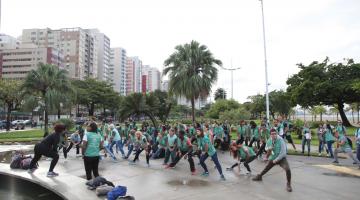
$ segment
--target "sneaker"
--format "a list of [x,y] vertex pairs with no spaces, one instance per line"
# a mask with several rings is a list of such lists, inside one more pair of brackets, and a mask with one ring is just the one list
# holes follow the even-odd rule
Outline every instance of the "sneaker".
[[317,155],[320,157],[323,155],[320,153]]
[[339,162],[335,160],[336,161],[331,162],[334,164],[339,164]]
[[354,165],[358,164],[359,163],[354,161],[353,164]]
[[251,175],[251,171],[248,171],[244,174],[247,175]]
[[129,165],[136,165],[136,162],[134,161],[129,161]]
[[31,168],[33,169],[28,169],[27,173],[28,172],[30,174],[31,174],[38,168]]
[[220,181],[225,181],[226,180],[224,176],[225,175],[221,175],[220,177]]
[[257,175],[251,180],[256,181],[262,181],[262,177],[259,175]]
[[165,164],[164,169],[169,169],[170,167],[170,165],[166,165]]
[[292,188],[290,184],[287,184],[286,190],[289,192],[292,192]]
[[52,172],[48,172],[47,175],[47,177],[55,177],[59,175],[58,173]]
[[204,172],[200,175],[204,177],[208,177],[209,176],[209,172]]
[[227,170],[225,171],[233,171],[233,168],[229,167],[225,169]]

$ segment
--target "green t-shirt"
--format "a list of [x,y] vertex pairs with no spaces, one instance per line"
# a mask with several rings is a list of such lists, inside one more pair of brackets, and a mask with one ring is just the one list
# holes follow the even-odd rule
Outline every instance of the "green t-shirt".
[[270,129],[266,128],[264,129],[260,129],[260,133],[259,134],[261,139],[265,141],[267,141],[270,137]]
[[143,134],[142,136],[139,140],[136,136],[135,139],[135,146],[136,146],[140,147],[144,149],[145,148],[147,144],[147,140],[145,136]]
[[216,126],[214,129],[214,136],[217,138],[223,138],[223,136],[224,132],[222,127],[220,126]]
[[246,128],[245,125],[241,126],[242,125],[238,126],[237,130],[237,134],[240,139],[241,136],[245,137],[246,132]]
[[169,133],[167,136],[168,145],[169,147],[173,147],[175,144],[177,137],[175,134],[172,136],[171,137]]
[[100,148],[100,144],[102,139],[101,138],[100,134],[92,132],[87,132],[84,137],[84,141],[87,141],[87,146],[85,152],[85,156],[90,157],[94,157],[99,156]]
[[344,135],[339,135],[339,142],[344,142],[344,144],[339,146],[341,147],[340,148],[344,151],[351,150],[351,147],[347,139]]
[[[277,158],[279,155],[281,151],[281,142],[279,138],[277,138],[274,140],[273,141],[271,137],[267,142],[268,150],[270,147],[271,151],[271,154],[269,158],[269,160],[273,160]],[[269,145],[271,146],[268,146]]]
[[166,147],[167,136],[163,136],[161,139],[160,136],[157,136],[157,141],[158,141],[160,146],[162,147]]
[[325,141],[327,142],[331,141],[335,141],[335,137],[333,135],[331,130],[327,129],[325,135]]
[[202,143],[201,147],[202,151],[205,151],[205,146],[207,143],[208,147],[208,152],[207,152],[210,157],[212,156],[216,153],[216,149],[215,148],[208,137],[205,137],[201,138],[201,143]]
[[346,128],[342,125],[337,125],[336,130],[338,131],[339,135],[344,135],[346,130]]
[[189,130],[189,137],[191,137],[195,135],[196,133],[196,131],[194,127],[191,127]]
[[184,136],[184,140],[183,138],[182,142],[180,138],[178,138],[177,142],[178,140],[178,148],[182,151],[188,151],[189,149],[189,145],[187,144],[191,143],[189,138],[186,136]]
[[113,140],[115,141],[119,141],[121,139],[120,136],[120,135],[117,129],[115,127],[112,131],[111,129],[111,134],[113,138],[114,136]]
[[241,159],[246,159],[247,156],[245,155],[247,155],[245,151],[245,149],[247,149],[250,157],[255,156],[256,156],[256,154],[253,149],[252,147],[242,146],[244,147],[239,148],[239,155]]
[[259,138],[259,129],[257,125],[256,127],[251,129],[251,134],[252,138],[257,139]]

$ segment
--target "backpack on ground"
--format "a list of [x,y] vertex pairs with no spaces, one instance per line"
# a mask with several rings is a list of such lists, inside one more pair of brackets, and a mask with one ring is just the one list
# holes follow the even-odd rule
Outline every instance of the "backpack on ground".
[[32,160],[32,157],[26,157],[28,158],[23,158],[20,163],[20,167],[21,169],[25,169],[26,170],[30,168],[30,164]]
[[127,191],[127,187],[123,186],[118,186],[116,187],[111,191],[107,194],[107,199],[110,200],[116,200],[118,197],[125,196]]
[[12,156],[10,166],[11,169],[17,169],[21,168],[21,161],[22,161],[24,157],[24,153],[22,152],[14,152],[16,153]]

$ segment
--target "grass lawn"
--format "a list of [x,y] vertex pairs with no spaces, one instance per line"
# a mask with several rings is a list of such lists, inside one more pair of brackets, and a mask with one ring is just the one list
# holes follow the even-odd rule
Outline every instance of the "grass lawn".
[[0,142],[27,142],[31,141],[38,140],[42,139],[44,132],[44,131],[40,129],[35,129],[37,130],[19,131],[15,131],[0,133]]

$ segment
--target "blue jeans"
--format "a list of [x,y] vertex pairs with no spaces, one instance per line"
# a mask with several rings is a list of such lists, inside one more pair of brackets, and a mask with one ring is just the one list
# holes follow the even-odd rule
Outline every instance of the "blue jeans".
[[356,149],[357,160],[360,161],[360,144],[357,144],[357,151]]
[[115,161],[116,158],[112,151],[110,150],[110,146],[108,145],[103,147],[105,148],[105,149],[108,154],[109,152],[109,154]]
[[163,147],[158,147],[158,148],[154,154],[152,155],[152,159],[156,159],[159,158],[160,155],[162,151],[165,151],[165,148]]
[[[220,175],[223,175],[221,166],[218,159],[217,154],[216,152],[212,157],[211,155],[212,160],[216,166],[217,169]],[[207,153],[203,154],[200,158],[200,163],[203,168],[206,171],[204,172],[208,172],[207,165],[206,167],[205,161],[208,157],[208,154]]]
[[117,140],[119,141],[112,141],[111,145],[110,146],[110,150],[113,154],[113,149],[112,149],[115,144],[116,144],[116,148],[118,148],[123,156],[125,156],[125,154],[123,150],[123,145],[121,140]]
[[327,141],[327,144],[328,150],[330,154],[331,158],[333,158],[334,157],[332,149],[332,144],[335,142],[333,141]]
[[126,158],[128,158],[131,154],[133,150],[134,147],[133,144],[129,144],[128,147],[128,152]]

